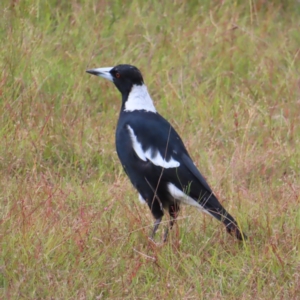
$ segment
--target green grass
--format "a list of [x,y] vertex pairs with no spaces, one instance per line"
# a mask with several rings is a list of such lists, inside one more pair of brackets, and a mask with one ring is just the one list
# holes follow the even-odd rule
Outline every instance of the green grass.
[[[72,1],[2,0],[1,5],[0,32],[2,45],[0,49],[0,196],[1,202],[0,299],[300,299],[300,211],[299,204],[300,140],[300,93],[299,76],[300,60],[299,43],[300,7],[298,1],[148,1]],[[114,132],[120,107],[120,95],[112,84],[86,74],[86,68],[112,66],[121,63],[130,63],[140,68],[159,112],[170,120],[182,137],[194,160],[224,205],[236,218],[250,240],[241,244],[227,234],[219,222],[189,207],[184,207],[168,242],[162,246],[156,246],[147,240],[153,221],[148,208],[140,205],[137,196],[121,168],[114,148]],[[159,242],[162,228],[156,238]]]

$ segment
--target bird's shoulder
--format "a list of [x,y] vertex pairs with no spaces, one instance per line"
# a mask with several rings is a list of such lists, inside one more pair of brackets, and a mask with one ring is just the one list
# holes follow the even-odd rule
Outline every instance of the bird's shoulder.
[[125,132],[130,135],[134,135],[141,144],[144,149],[151,148],[156,148],[163,151],[167,148],[168,149],[177,152],[187,152],[185,147],[180,136],[169,122],[163,117],[157,113],[139,111],[137,112],[125,112],[121,113],[118,124],[117,130],[117,134],[121,135]]

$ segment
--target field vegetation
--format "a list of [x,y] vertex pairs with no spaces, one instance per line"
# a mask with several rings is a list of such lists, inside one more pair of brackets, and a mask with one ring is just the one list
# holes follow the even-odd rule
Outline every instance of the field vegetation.
[[[0,86],[0,299],[300,299],[300,183],[299,179],[300,165],[300,5],[299,1],[273,1],[185,0],[171,1],[45,0],[1,0]],[[119,164],[114,145],[114,133],[121,103],[120,94],[110,82],[85,74],[87,68],[114,66],[120,63],[130,63],[140,68],[158,111],[171,122],[182,137],[193,159],[210,184],[222,203],[236,218],[250,240],[240,243],[227,234],[222,224],[190,207],[184,207],[167,243],[155,245],[147,239],[153,222],[149,209],[139,203],[137,195]],[[157,235],[157,243],[161,241],[163,225]]]

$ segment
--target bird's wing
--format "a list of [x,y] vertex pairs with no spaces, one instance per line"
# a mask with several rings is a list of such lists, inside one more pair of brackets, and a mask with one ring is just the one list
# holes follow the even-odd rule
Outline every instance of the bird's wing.
[[189,171],[197,178],[199,182],[208,192],[212,192],[210,187],[203,176],[202,175],[193,162],[189,156],[184,153],[182,156],[182,159],[184,164]]
[[164,169],[160,180],[174,184],[178,188],[182,190],[189,186],[191,194],[194,194],[194,198],[198,198],[200,193],[206,192],[211,193],[212,191],[204,178],[198,170],[191,159],[180,137],[174,129],[164,118],[157,114],[145,115],[145,119],[131,118],[125,125],[129,134],[134,151],[142,163],[145,162],[151,163],[151,167],[142,169],[147,177],[147,170],[149,173],[149,177],[153,178],[154,174],[161,174],[161,169]]

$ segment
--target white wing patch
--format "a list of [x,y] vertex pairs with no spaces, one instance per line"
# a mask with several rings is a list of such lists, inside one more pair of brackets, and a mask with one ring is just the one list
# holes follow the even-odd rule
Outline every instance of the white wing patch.
[[153,149],[147,149],[144,153],[144,151],[141,144],[137,139],[136,135],[135,135],[133,130],[128,124],[127,126],[132,142],[133,149],[141,160],[145,161],[150,160],[154,165],[162,167],[167,169],[168,168],[176,168],[180,166],[180,163],[172,158],[168,161],[165,160],[162,156],[159,151],[153,151]]
[[150,112],[156,113],[156,109],[155,108],[152,100],[148,92],[146,85],[142,84],[144,85],[133,85],[133,86],[130,92],[127,100],[125,103],[125,107],[124,111],[144,110]]
[[147,159],[141,145],[138,141],[136,135],[135,135],[133,130],[128,124],[127,126],[132,142],[134,150],[140,159],[144,161],[147,161]]
[[152,151],[153,150],[149,149],[145,152],[145,155],[154,165],[162,167],[167,169],[168,168],[176,168],[180,166],[180,163],[172,158],[168,161],[164,160],[164,159],[160,153],[161,152],[157,151],[155,156],[152,156]]
[[173,184],[172,183],[168,183],[168,189],[172,197],[178,201],[182,202],[181,203],[193,206],[197,208],[203,212],[207,213],[207,214],[211,215],[207,210],[202,207],[204,206],[202,206],[192,198],[179,189]]
[[146,204],[147,203],[143,197],[142,197],[140,193],[138,197],[139,201],[143,204]]

